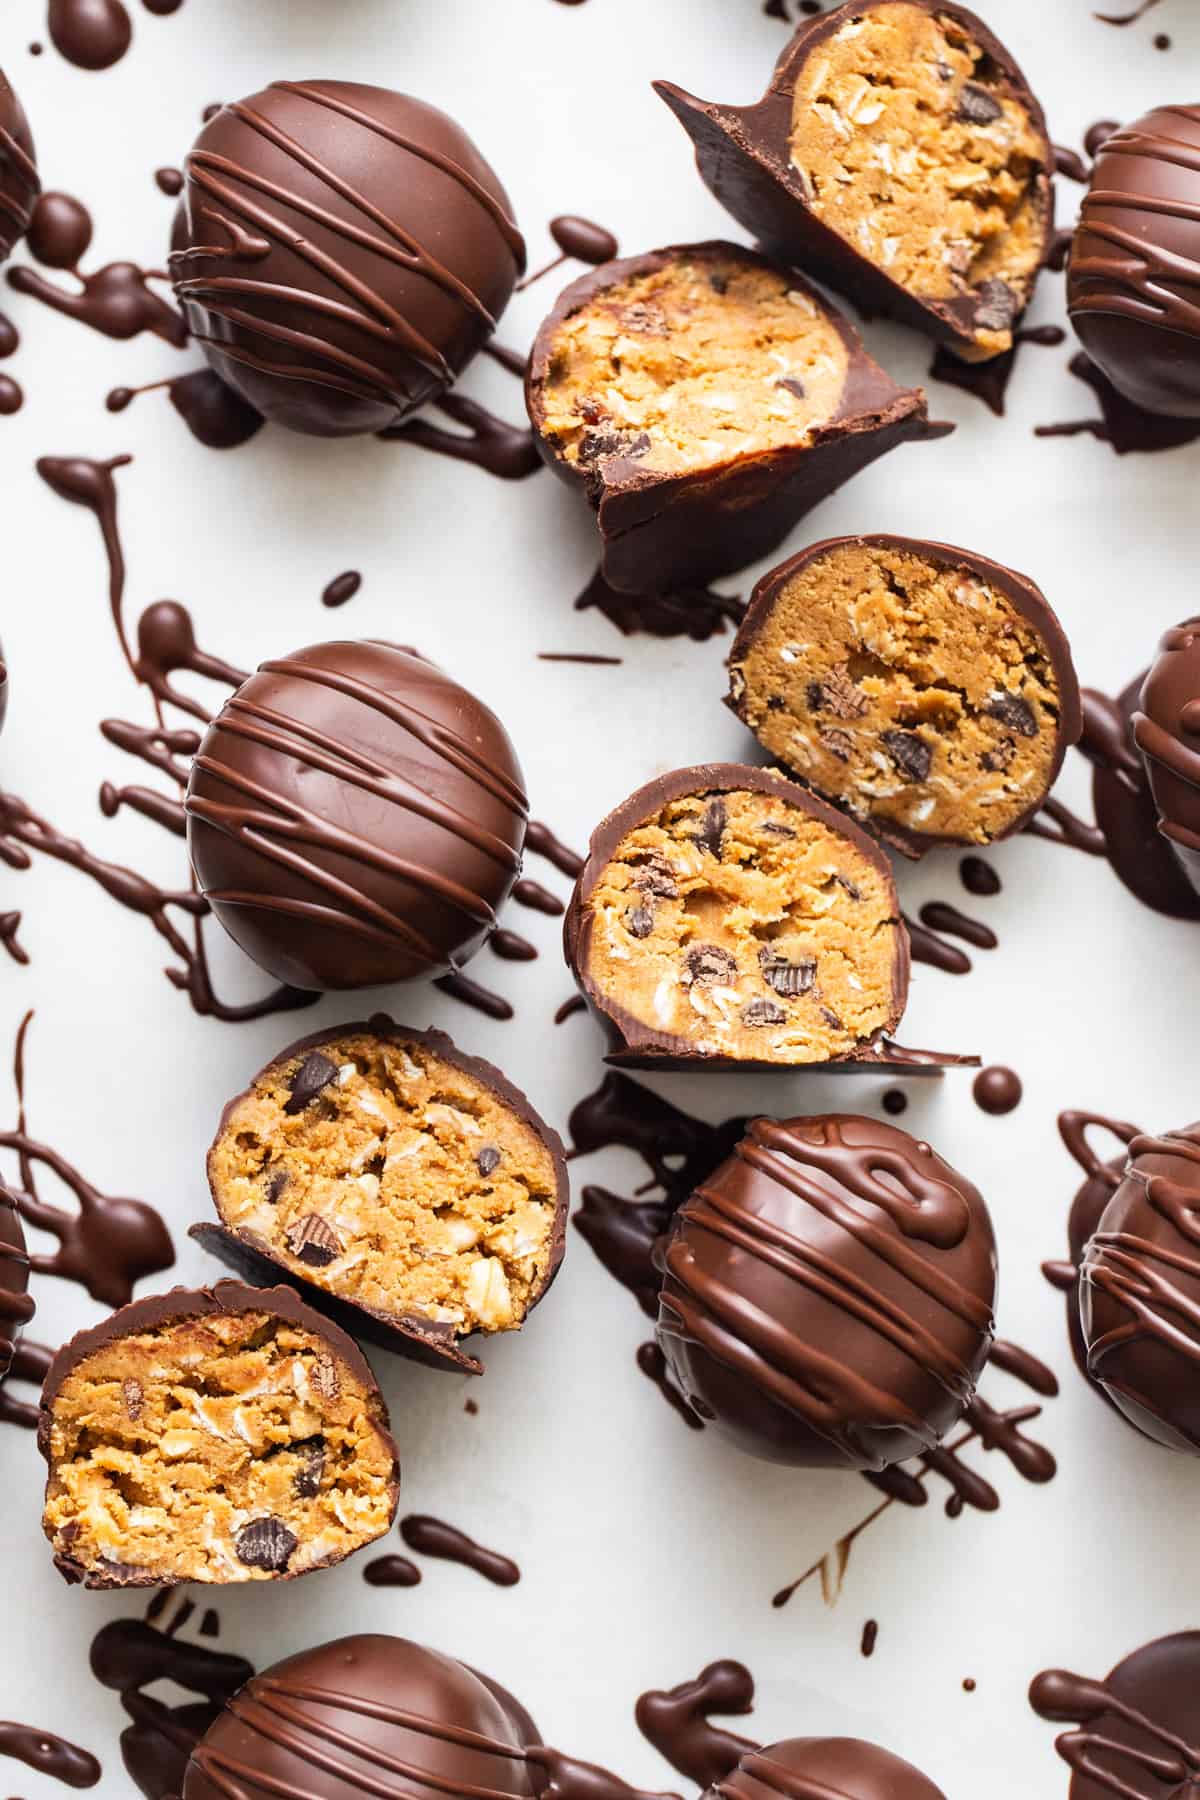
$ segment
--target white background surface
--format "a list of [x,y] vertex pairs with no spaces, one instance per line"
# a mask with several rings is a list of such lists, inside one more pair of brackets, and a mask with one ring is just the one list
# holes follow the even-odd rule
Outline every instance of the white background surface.
[[[646,1324],[575,1232],[558,1286],[522,1336],[490,1345],[475,1418],[463,1414],[466,1382],[377,1356],[406,1470],[401,1510],[436,1512],[521,1562],[522,1584],[502,1592],[467,1570],[429,1562],[416,1590],[368,1589],[359,1560],[291,1586],[215,1591],[226,1646],[267,1662],[348,1629],[396,1630],[468,1658],[520,1693],[551,1740],[649,1787],[680,1785],[635,1731],[632,1706],[642,1688],[680,1682],[716,1656],[742,1657],[759,1680],[759,1734],[847,1733],[872,1737],[917,1762],[956,1800],[1065,1795],[1068,1777],[1024,1699],[1031,1674],[1061,1662],[1097,1675],[1150,1636],[1200,1624],[1193,1552],[1197,1466],[1146,1446],[1082,1388],[1039,1260],[1060,1254],[1076,1172],[1055,1134],[1056,1111],[1074,1104],[1169,1128],[1200,1114],[1195,1044],[1200,936],[1141,910],[1102,863],[1029,840],[993,852],[1005,892],[989,902],[963,896],[954,856],[899,873],[907,906],[944,896],[989,919],[1003,940],[965,979],[918,968],[903,1041],[976,1050],[1021,1071],[1025,1103],[1000,1121],[977,1111],[966,1075],[914,1087],[906,1120],[978,1181],[993,1208],[1001,1249],[1000,1328],[1054,1365],[1064,1390],[1035,1429],[1059,1457],[1058,1480],[1036,1489],[991,1456],[999,1515],[894,1509],[859,1543],[835,1609],[810,1584],[781,1612],[769,1600],[869,1508],[865,1484],[762,1467],[680,1424],[633,1365]],[[136,455],[119,480],[132,621],[156,597],[185,600],[206,648],[243,666],[338,633],[413,641],[501,711],[523,756],[535,813],[580,847],[600,813],[658,770],[753,748],[720,703],[727,643],[622,641],[602,618],[570,611],[595,559],[585,509],[547,475],[514,487],[402,445],[306,440],[271,429],[227,456],[197,446],[159,393],[110,418],[105,391],[175,373],[196,361],[149,337],[118,345],[5,290],[24,343],[10,370],[27,390],[26,409],[0,423],[4,559],[0,622],[13,684],[0,779],[102,854],[181,884],[182,846],[135,816],[100,817],[98,783],[146,778],[97,734],[102,716],[150,719],[114,643],[95,522],[52,496],[32,471],[38,454]],[[647,85],[662,75],[716,100],[756,98],[786,33],[746,0],[318,0],[190,0],[174,19],[136,12],[134,49],[115,70],[91,75],[26,50],[45,13],[33,0],[5,0],[0,56],[32,116],[45,183],[80,194],[97,220],[89,268],[119,257],[161,263],[172,211],[152,171],[182,161],[204,105],[285,77],[341,77],[397,85],[443,106],[466,123],[511,190],[535,267],[552,253],[545,222],[574,211],[610,225],[627,254],[691,236],[738,235],[694,175],[688,142]],[[958,541],[1033,574],[1064,619],[1084,682],[1118,687],[1144,662],[1161,628],[1195,609],[1200,448],[1122,459],[1092,440],[1035,441],[1034,423],[1094,413],[1091,396],[1065,372],[1070,348],[1024,352],[1003,421],[954,389],[934,388],[932,410],[961,424],[946,442],[896,451],[819,510],[788,546],[840,531],[894,529]],[[0,1051],[30,1005],[29,1124],[107,1191],[145,1196],[173,1226],[182,1280],[220,1273],[183,1234],[208,1209],[202,1158],[223,1102],[288,1037],[350,1015],[346,1001],[244,1027],[199,1020],[165,979],[153,931],[70,870],[40,860],[26,876],[0,869],[0,909],[22,908],[29,969],[0,960]],[[131,1791],[117,1755],[118,1702],[88,1675],[87,1646],[103,1618],[138,1611],[139,1602],[66,1589],[51,1566],[38,1521],[42,1467],[29,1433],[0,1431],[0,1589],[7,1617],[3,1711],[60,1730],[102,1757],[104,1799]],[[1125,32],[1094,22],[1085,0],[984,0],[988,20],[1020,57],[1065,144],[1093,120],[1198,97],[1200,16],[1173,0]],[[420,985],[364,997],[500,1061],[556,1124],[600,1076],[598,1031],[584,1018],[550,1024],[571,986],[558,958],[558,923],[517,908],[507,922],[539,941],[541,961],[514,968],[485,953],[476,973],[513,997],[517,1020],[496,1025]],[[798,1074],[773,1081],[661,1078],[663,1091],[706,1113],[878,1106],[882,1080],[846,1086]],[[100,1313],[79,1289],[40,1279],[35,1337],[54,1342]],[[873,326],[867,343],[898,378],[921,380],[929,350],[896,328]],[[500,340],[524,348],[556,292],[554,275],[513,303]],[[463,386],[519,419],[517,383],[482,363]],[[213,933],[217,979],[237,996],[257,991],[256,976]],[[364,571],[363,591],[337,615],[319,605],[325,581],[351,566]],[[615,1153],[575,1169],[627,1192],[641,1167]],[[552,649],[624,654],[620,669],[538,663]],[[1062,278],[1045,275],[1030,321],[1060,319]],[[11,1764],[0,1784],[34,1800],[55,1784]],[[1074,756],[1059,792],[1083,801],[1087,777]],[[1005,1406],[1028,1395],[997,1374],[984,1391]],[[857,1648],[868,1615],[881,1623],[872,1661]],[[1060,217],[1073,214],[1079,190],[1060,181]],[[0,1122],[13,1112],[0,1063]]]

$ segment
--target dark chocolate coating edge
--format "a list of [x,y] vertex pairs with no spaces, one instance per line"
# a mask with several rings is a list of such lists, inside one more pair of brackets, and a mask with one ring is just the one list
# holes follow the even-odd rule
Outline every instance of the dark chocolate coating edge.
[[[929,421],[924,390],[900,388],[868,354],[852,324],[796,270],[724,239],[668,247],[601,265],[567,286],[540,327],[531,350],[526,377],[526,404],[540,456],[569,487],[582,488],[599,521],[604,576],[617,590],[641,593],[661,591],[731,573],[773,550],[803,515],[865,466],[904,440],[922,441],[946,435],[954,426]],[[656,271],[681,256],[735,258],[783,275],[808,297],[839,334],[848,352],[846,379],[837,411],[805,444],[734,457],[717,469],[666,475],[649,472],[633,457],[609,457],[601,467],[570,464],[545,437],[543,397],[554,337],[564,320],[614,284]]]
[[[585,1001],[608,1030],[613,1045],[604,1060],[614,1066],[690,1070],[702,1068],[765,1071],[829,1070],[864,1062],[880,1066],[876,1051],[904,1015],[911,963],[908,934],[903,924],[890,863],[877,841],[848,817],[778,771],[733,763],[695,765],[660,776],[638,789],[602,820],[592,834],[585,863],[571,897],[564,921],[564,956]],[[681,797],[741,789],[776,796],[848,840],[881,876],[891,897],[896,923],[896,956],[893,968],[892,1008],[887,1022],[851,1054],[833,1063],[748,1062],[738,1059],[705,1057],[674,1035],[654,1031],[601,997],[588,973],[591,922],[585,906],[622,838],[664,803]]]
[[[460,1348],[452,1332],[416,1315],[392,1315],[331,1293],[279,1261],[257,1233],[231,1229],[223,1223],[199,1223],[189,1228],[189,1236],[254,1282],[286,1281],[316,1310],[333,1319],[342,1330],[380,1347],[430,1366],[475,1375],[484,1374],[484,1364]],[[272,1056],[252,1078],[246,1088],[226,1102],[206,1162],[210,1193],[220,1220],[212,1168],[215,1150],[234,1108],[249,1095],[256,1083],[274,1067],[351,1034],[371,1035],[394,1042],[421,1044],[446,1062],[488,1087],[543,1142],[551,1157],[555,1171],[556,1199],[550,1263],[541,1286],[529,1303],[525,1318],[543,1299],[556,1278],[565,1253],[570,1197],[565,1149],[557,1132],[540,1116],[526,1095],[490,1062],[461,1051],[448,1034],[433,1028],[420,1030],[399,1025],[386,1014],[379,1013],[366,1020],[323,1029],[294,1042]]]
[[[949,565],[963,565],[1001,589],[1017,610],[1037,632],[1047,652],[1059,685],[1060,713],[1055,752],[1044,793],[989,843],[1001,841],[1021,831],[1038,810],[1060,773],[1067,749],[1079,742],[1084,724],[1079,683],[1066,633],[1039,587],[1028,577],[983,555],[941,542],[875,532],[820,540],[765,574],[756,585],[726,661],[730,668],[745,656],[767,622],[780,590],[809,563],[830,551],[851,544],[913,551]],[[976,840],[915,830],[871,815],[863,823],[889,845],[914,860],[938,846],[978,848]],[[723,702],[752,731],[742,709],[729,693]],[[842,810],[844,802],[814,786],[813,791],[828,803]],[[808,787],[804,774],[789,770],[792,778]]]
[[[391,1431],[387,1406],[372,1368],[351,1336],[305,1304],[298,1293],[289,1286],[257,1287],[225,1279],[210,1288],[190,1289],[179,1285],[161,1294],[144,1296],[116,1310],[99,1323],[78,1332],[58,1350],[46,1374],[40,1401],[36,1443],[48,1467],[47,1492],[52,1468],[50,1442],[53,1402],[66,1379],[86,1357],[132,1333],[192,1319],[254,1311],[268,1313],[297,1326],[323,1342],[370,1396],[374,1427],[390,1451],[393,1465],[391,1520],[398,1506],[400,1479],[399,1451]],[[68,1584],[82,1584],[91,1589],[177,1586],[156,1576],[102,1574],[59,1554],[54,1563]],[[293,1580],[346,1559],[332,1557],[301,1571],[278,1575],[277,1580]]]
[[[854,0],[845,6],[801,24],[779,57],[763,100],[745,108],[701,101],[672,82],[656,81],[653,89],[674,113],[694,143],[698,173],[722,205],[773,254],[798,261],[811,276],[872,309],[882,312],[961,352],[973,344],[962,318],[969,316],[962,301],[919,300],[815,216],[792,167],[789,154],[794,86],[802,63],[825,37],[832,35],[851,13],[856,16],[874,11],[893,0]],[[973,12],[948,0],[912,0],[921,9],[955,17],[1001,71],[1012,96],[1024,106],[1044,146],[1044,215],[1040,261],[1044,263],[1054,235],[1053,151],[1043,110],[1011,53]],[[1026,308],[1012,318],[1015,327]]]

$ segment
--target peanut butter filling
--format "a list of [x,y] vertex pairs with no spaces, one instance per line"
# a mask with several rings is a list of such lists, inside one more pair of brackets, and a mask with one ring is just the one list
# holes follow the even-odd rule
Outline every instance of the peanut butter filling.
[[899,932],[889,885],[880,871],[846,838],[774,795],[737,791],[675,799],[623,839],[587,902],[593,923],[586,971],[604,999],[652,1030],[684,1039],[695,1053],[800,1065],[842,1057],[891,1022]]
[[927,301],[973,296],[978,305],[973,333],[975,354],[990,357],[1011,347],[1011,324],[1028,299],[1041,257],[1045,211],[1044,145],[1038,129],[994,62],[952,17],[897,0],[846,22],[804,62],[796,85],[790,154],[817,217],[906,290]]
[[228,1583],[292,1575],[340,1558],[387,1532],[394,1507],[392,1447],[381,1431],[381,1402],[316,1337],[267,1313],[242,1313],[176,1322],[116,1339],[85,1358],[67,1377],[52,1404],[50,1475],[43,1523],[56,1552],[100,1575]]
[[1053,775],[1059,724],[1059,690],[1046,647],[1036,630],[1002,591],[964,566],[941,565],[904,549],[852,544],[837,547],[804,566],[778,593],[769,616],[731,672],[731,692],[740,713],[763,746],[789,768],[860,818],[883,820],[914,831],[984,844],[1005,831],[1044,795]]
[[543,431],[569,462],[590,469],[613,457],[633,458],[645,471],[666,475],[721,465],[735,458],[806,443],[815,428],[836,416],[849,364],[847,348],[829,317],[782,273],[733,256],[681,257],[660,268],[604,289],[562,323],[554,339],[543,394]]
[[557,1187],[553,1156],[535,1130],[493,1091],[422,1045],[360,1033],[274,1066],[236,1103],[211,1152],[209,1167],[218,1211],[227,1227],[257,1235],[281,1264],[340,1297],[393,1318],[408,1315],[447,1325],[457,1335],[518,1328],[545,1283],[553,1248]]

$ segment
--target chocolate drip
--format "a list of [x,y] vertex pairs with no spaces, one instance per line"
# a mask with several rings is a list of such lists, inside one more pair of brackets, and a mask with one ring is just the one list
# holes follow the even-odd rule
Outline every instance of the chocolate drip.
[[27,1402],[17,1399],[12,1392],[14,1384],[31,1387],[39,1394],[46,1375],[56,1353],[52,1348],[23,1337],[15,1348],[10,1369],[0,1386],[0,1424],[10,1424],[24,1429],[35,1430],[38,1423],[40,1410],[37,1400]]
[[1007,391],[1016,367],[1020,347],[1027,344],[1044,347],[1057,347],[1065,342],[1067,334],[1060,326],[1048,325],[1023,328],[1013,332],[1013,348],[984,362],[966,362],[944,347],[936,349],[929,372],[930,378],[958,388],[980,400],[996,416],[1005,416]]
[[520,1569],[514,1561],[477,1543],[458,1528],[431,1516],[413,1514],[405,1517],[400,1524],[401,1536],[410,1549],[425,1556],[455,1562],[472,1569],[494,1585],[506,1587],[516,1585],[520,1579]]
[[1130,12],[1119,14],[1094,13],[1094,17],[1100,22],[1119,27],[1125,27],[1139,20],[1158,4],[1158,0],[1141,0],[1139,4]]
[[123,621],[122,611],[126,572],[118,525],[116,484],[113,478],[115,470],[133,463],[130,455],[122,454],[104,463],[81,457],[41,457],[36,464],[38,474],[59,497],[71,503],[85,507],[95,517],[101,533],[108,563],[110,612],[121,649],[130,670],[134,673],[134,664]]
[[745,1716],[752,1713],[756,1686],[748,1669],[739,1662],[725,1659],[708,1664],[699,1676],[668,1690],[650,1690],[639,1696],[634,1714],[640,1731],[678,1774],[701,1788],[715,1787],[731,1773],[745,1753],[759,1748],[758,1743],[713,1725],[710,1716]]
[[1200,420],[1174,417],[1147,411],[1122,395],[1084,352],[1077,352],[1070,360],[1070,371],[1093,391],[1100,405],[1101,417],[1056,423],[1035,427],[1037,437],[1063,437],[1089,435],[1110,445],[1116,454],[1170,450],[1195,441],[1200,435]]
[[961,938],[980,949],[995,949],[998,944],[998,938],[992,929],[985,924],[963,913],[953,905],[944,902],[934,901],[923,905],[920,915],[921,922],[928,930]]
[[87,1751],[51,1732],[6,1721],[0,1721],[0,1755],[15,1759],[35,1770],[73,1788],[82,1789],[94,1786],[101,1779],[102,1771],[99,1761]]
[[541,856],[562,873],[572,879],[576,879],[583,869],[584,859],[555,836],[548,826],[538,820],[530,820],[527,830],[525,846],[527,853]]
[[868,1619],[863,1626],[860,1642],[860,1653],[865,1658],[870,1658],[874,1653],[878,1635],[878,1622],[873,1619]]
[[528,356],[499,344],[492,340],[483,347],[483,353],[507,371],[523,380],[528,366]]
[[588,653],[562,652],[538,653],[538,660],[555,663],[567,663],[590,666],[621,666],[624,659],[620,657]]
[[455,971],[434,980],[433,985],[441,992],[497,1021],[506,1021],[513,1018],[514,1012],[510,1002],[461,971]]
[[543,466],[530,428],[511,426],[479,402],[458,393],[448,393],[433,403],[435,408],[463,430],[449,431],[424,418],[408,419],[377,434],[383,439],[406,442],[435,453],[469,463],[502,480],[523,480],[537,473]]
[[160,191],[167,197],[178,197],[182,192],[184,183],[181,169],[171,166],[164,166],[155,171],[155,182]]
[[[150,280],[167,278],[127,261],[108,264],[89,274],[79,266],[91,243],[93,223],[86,207],[71,195],[51,191],[41,195],[34,206],[29,228],[28,249],[37,261],[49,267],[69,272],[80,284],[79,292],[65,289],[26,265],[9,270],[8,281],[14,289],[114,340],[126,341],[148,331],[177,348],[185,346],[188,336],[185,324],[173,307],[150,288]],[[97,16],[105,0],[82,0],[77,12]]]
[[745,616],[746,604],[736,595],[725,595],[706,588],[682,588],[669,593],[637,595],[612,589],[599,568],[574,603],[574,611],[586,611],[596,607],[624,636],[643,634],[669,639],[685,636],[698,643],[724,633],[728,625],[738,626]]
[[[944,1507],[947,1517],[957,1517],[966,1506],[992,1513],[1001,1506],[998,1490],[961,1460],[961,1452],[975,1442],[1000,1452],[1023,1478],[1041,1486],[1054,1478],[1058,1467],[1050,1451],[1027,1436],[1022,1429],[1041,1415],[1042,1407],[1027,1404],[1000,1413],[977,1393],[964,1414],[966,1429],[953,1441],[925,1454],[912,1465],[896,1465],[881,1472],[865,1472],[863,1478],[886,1497],[795,1580],[773,1595],[773,1607],[784,1607],[800,1587],[818,1578],[825,1604],[834,1605],[841,1591],[853,1548],[859,1537],[896,1503],[918,1508],[928,1504],[927,1482],[933,1473],[946,1480],[951,1489]],[[1052,1371],[1033,1354],[1006,1340],[995,1340],[988,1362],[1048,1399],[1058,1395],[1058,1382]]]
[[948,973],[963,974],[970,972],[973,965],[966,953],[911,916],[903,914],[903,920],[908,932],[913,961],[930,965]]
[[619,253],[618,239],[607,229],[579,216],[561,215],[551,220],[549,230],[560,254],[520,282],[517,291],[522,291],[571,259],[596,267],[615,259]]
[[333,578],[326,586],[322,594],[322,604],[328,608],[337,608],[345,604],[356,595],[362,584],[362,575],[357,571],[349,570]]
[[[561,1004],[554,1014],[554,1025],[561,1025],[569,1018],[587,1010],[586,1002],[580,994],[574,994]],[[0,926],[3,926],[3,918],[0,918]]]
[[552,892],[536,881],[529,878],[520,878],[515,886],[512,897],[517,903],[551,917],[561,917],[565,911],[564,903]]
[[362,1570],[364,1579],[370,1586],[411,1587],[419,1584],[422,1578],[420,1570],[407,1558],[398,1554],[387,1554],[368,1561]]
[[538,952],[536,946],[519,934],[507,928],[497,927],[489,940],[489,946],[492,952],[503,961],[525,962],[538,959]]
[[165,380],[134,387],[114,387],[106,397],[106,409],[112,413],[124,412],[138,395],[165,389],[172,405],[196,440],[207,447],[220,450],[236,448],[253,438],[265,423],[262,416],[211,370],[202,368]]
[[20,943],[17,936],[21,924],[22,914],[18,911],[10,911],[0,915],[0,943],[14,962],[26,966],[30,959],[28,953]]
[[24,403],[24,393],[18,381],[4,373],[0,378],[0,415],[11,416],[20,410]]
[[641,1373],[654,1383],[662,1397],[690,1429],[698,1430],[704,1429],[704,1422],[691,1407],[673,1380],[664,1355],[658,1343],[652,1340],[640,1344],[634,1358]]
[[[120,1737],[124,1768],[146,1800],[161,1800],[181,1794],[188,1757],[228,1701],[254,1674],[253,1666],[240,1657],[177,1639],[175,1635],[184,1620],[177,1612],[167,1629],[158,1629],[148,1620],[161,1615],[170,1597],[164,1590],[152,1604],[147,1621],[127,1618],[108,1622],[97,1634],[91,1644],[90,1667],[98,1683],[119,1693],[123,1707],[131,1722]],[[187,1703],[170,1707],[144,1691],[159,1681],[171,1681],[197,1698]]]

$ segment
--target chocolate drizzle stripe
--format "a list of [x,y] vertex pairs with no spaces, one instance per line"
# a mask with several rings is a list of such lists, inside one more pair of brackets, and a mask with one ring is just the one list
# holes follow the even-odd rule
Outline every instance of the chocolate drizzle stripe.
[[1114,1120],[1105,1115],[1070,1109],[1058,1114],[1058,1129],[1064,1145],[1087,1177],[1104,1183],[1115,1191],[1122,1177],[1090,1147],[1087,1134],[1091,1127],[1107,1130],[1128,1147],[1141,1135],[1140,1128],[1126,1121]]
[[[1097,215],[1100,208],[1152,214],[1193,222],[1200,220],[1200,206],[1175,197],[1093,187],[1088,199],[1087,231],[1120,254],[1073,255],[1072,264],[1073,293],[1071,307],[1073,314],[1102,313],[1130,319],[1160,321],[1168,328],[1193,333],[1200,330],[1200,304],[1176,290],[1200,288],[1200,261],[1158,243],[1150,244],[1139,234]],[[1192,174],[1200,174],[1200,156],[1195,147],[1165,134],[1128,128],[1116,131],[1105,143],[1105,152],[1174,166]]]
[[[737,1771],[743,1777],[759,1783],[770,1793],[786,1796],[788,1800],[852,1800],[844,1788],[832,1786],[822,1779],[801,1774],[761,1751],[752,1751],[743,1756]],[[724,1800],[744,1800],[745,1789],[731,1780],[715,1783],[713,1791]]]
[[[1054,1745],[1061,1758],[1076,1773],[1094,1780],[1098,1787],[1125,1800],[1150,1800],[1145,1788],[1130,1786],[1111,1763],[1124,1762],[1151,1775],[1181,1797],[1200,1774],[1200,1750],[1123,1698],[1113,1683],[1113,1676],[1100,1683],[1064,1670],[1048,1670],[1037,1676],[1031,1684],[1029,1698],[1033,1709],[1046,1719],[1057,1722],[1074,1718],[1085,1728],[1061,1734]],[[1105,1717],[1122,1720],[1171,1754],[1161,1756],[1138,1745],[1125,1743],[1096,1729]],[[1116,1676],[1143,1653],[1137,1652],[1112,1674]]]

